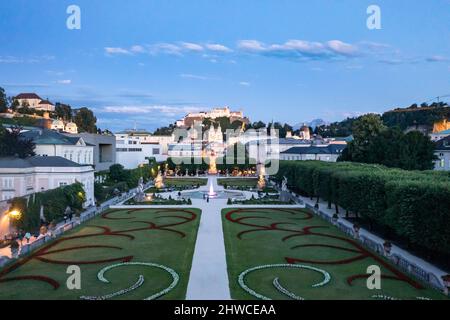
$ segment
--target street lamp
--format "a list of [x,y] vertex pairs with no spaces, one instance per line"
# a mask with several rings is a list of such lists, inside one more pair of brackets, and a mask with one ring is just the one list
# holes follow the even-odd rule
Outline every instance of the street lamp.
[[18,210],[13,210],[8,213],[8,214],[11,219],[16,220],[20,220],[20,219],[22,215],[22,213]]

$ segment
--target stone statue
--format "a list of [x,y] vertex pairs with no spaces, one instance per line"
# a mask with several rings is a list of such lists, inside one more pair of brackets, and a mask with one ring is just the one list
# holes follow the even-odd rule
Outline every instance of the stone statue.
[[284,176],[282,182],[282,191],[288,191],[287,184],[288,183],[288,179]]

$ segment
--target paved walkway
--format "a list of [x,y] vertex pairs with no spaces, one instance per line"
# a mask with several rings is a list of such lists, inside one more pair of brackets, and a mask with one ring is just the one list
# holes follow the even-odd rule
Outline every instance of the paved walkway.
[[[221,209],[226,207],[226,200],[220,199],[211,199],[209,203],[204,200],[193,199],[193,206],[201,209],[202,213],[196,243],[186,298],[189,300],[231,300],[230,294],[224,240],[222,229]],[[207,186],[202,187],[203,190],[207,190],[212,182],[215,190],[220,190],[224,188],[217,186],[217,177],[209,177]]]

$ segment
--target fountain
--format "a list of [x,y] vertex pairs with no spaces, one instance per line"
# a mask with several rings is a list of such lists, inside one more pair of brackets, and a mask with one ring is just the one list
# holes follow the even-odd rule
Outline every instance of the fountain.
[[209,167],[208,174],[212,175],[216,175],[218,172],[217,173],[216,160],[216,156],[214,152],[215,151],[211,151],[209,158]]
[[217,193],[214,190],[213,185],[211,182],[209,189],[208,196],[209,198],[213,198],[217,197]]

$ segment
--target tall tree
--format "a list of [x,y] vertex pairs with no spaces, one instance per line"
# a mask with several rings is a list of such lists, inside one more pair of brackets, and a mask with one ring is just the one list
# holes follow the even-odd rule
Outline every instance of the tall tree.
[[367,162],[368,158],[369,150],[373,141],[386,127],[384,126],[380,116],[376,114],[367,114],[358,118],[353,124],[353,132],[354,140],[348,144],[347,148],[340,158],[340,160],[344,161]]
[[55,112],[57,117],[62,119],[66,121],[70,121],[72,117],[72,110],[70,105],[68,105],[57,102],[55,105]]
[[4,88],[0,87],[0,113],[3,113],[7,112],[8,108],[8,101]]
[[96,133],[97,131],[96,123],[97,119],[94,114],[91,110],[85,107],[83,107],[78,110],[75,116],[74,121],[76,124],[78,128],[79,132],[81,132]]
[[34,151],[35,145],[31,139],[25,139],[20,136],[21,128],[17,126],[6,129],[4,127],[0,127],[0,156],[17,156],[21,158],[24,158],[35,155]]

